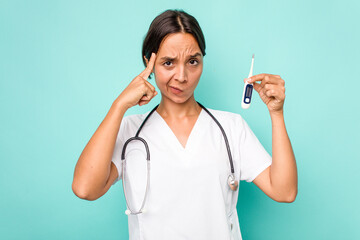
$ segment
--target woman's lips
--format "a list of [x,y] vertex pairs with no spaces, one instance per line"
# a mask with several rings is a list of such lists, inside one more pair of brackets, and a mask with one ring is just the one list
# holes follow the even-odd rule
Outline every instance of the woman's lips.
[[173,87],[170,86],[171,91],[175,94],[178,94],[182,92],[183,91],[177,88]]

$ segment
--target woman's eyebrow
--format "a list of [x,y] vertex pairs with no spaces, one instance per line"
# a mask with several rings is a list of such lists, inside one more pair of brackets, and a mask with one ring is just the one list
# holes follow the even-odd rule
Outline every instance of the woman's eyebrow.
[[[165,56],[159,59],[162,60],[166,60],[171,61],[176,59],[177,58],[167,57],[169,56]],[[194,58],[198,56],[201,56],[201,53],[198,52],[193,55],[189,55],[190,58]]]

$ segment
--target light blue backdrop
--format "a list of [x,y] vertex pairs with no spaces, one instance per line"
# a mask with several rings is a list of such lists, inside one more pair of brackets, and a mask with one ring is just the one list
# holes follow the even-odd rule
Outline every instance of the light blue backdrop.
[[[267,150],[271,153],[271,124],[267,109],[256,93],[250,110],[241,110],[240,101],[244,79],[248,73],[251,56],[255,52],[254,74],[263,73],[280,74],[286,83],[285,119],[289,135],[296,155],[299,178],[299,191],[296,201],[290,204],[274,202],[253,184],[242,182],[238,207],[241,228],[244,239],[360,239],[359,180],[360,154],[359,97],[359,2],[355,1],[174,1],[9,1],[0,1],[0,193],[0,239],[128,239],[127,217],[124,213],[125,203],[121,184],[114,185],[107,194],[95,201],[87,201],[76,198],[71,189],[74,167],[84,147],[103,119],[115,99],[134,77],[144,69],[141,57],[142,41],[153,18],[167,9],[183,9],[197,18],[205,34],[207,54],[204,59],[204,71],[195,93],[196,99],[207,107],[239,113],[244,117]],[[151,109],[161,100],[159,94],[148,105],[132,107],[126,114],[142,113]]]

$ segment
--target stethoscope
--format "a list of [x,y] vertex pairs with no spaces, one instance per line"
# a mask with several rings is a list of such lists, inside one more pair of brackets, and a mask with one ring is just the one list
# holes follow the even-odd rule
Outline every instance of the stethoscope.
[[[158,104],[146,117],[139,128],[135,136],[128,139],[123,146],[121,158],[122,162],[122,181],[125,198],[128,209],[124,213],[128,215],[131,214],[135,215],[140,213],[144,213],[145,211],[144,207],[149,187],[150,181],[150,154],[147,142],[143,138],[139,137],[139,133],[146,122],[151,115],[157,108],[160,105]],[[147,169],[147,183],[144,198],[141,206],[139,211],[133,211],[130,207],[128,203],[125,187],[124,180],[125,182],[125,153],[127,144],[134,140],[139,140],[144,143],[146,151]],[[235,178],[234,174],[234,170],[231,152],[227,137],[222,127],[215,117],[201,104],[197,102],[212,118],[216,123],[219,127],[222,132],[225,142],[227,149],[229,159],[230,163],[231,173],[228,177],[228,184],[231,190],[236,191],[238,187],[238,182]]]

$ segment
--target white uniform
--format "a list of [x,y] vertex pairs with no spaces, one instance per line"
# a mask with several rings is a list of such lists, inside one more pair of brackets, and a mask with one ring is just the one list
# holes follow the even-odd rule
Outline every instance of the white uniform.
[[[150,185],[145,205],[147,212],[136,215],[129,215],[128,219],[130,240],[184,240],[188,239],[205,240],[242,240],[236,207],[239,189],[235,192],[230,189],[227,183],[228,176],[231,172],[229,160],[224,139],[219,127],[206,111],[202,109],[184,148],[161,116],[155,110],[143,127],[139,135],[147,141],[150,152]],[[236,179],[251,182],[272,163],[271,157],[266,151],[243,119],[239,114],[207,108],[221,124],[228,138],[233,160]],[[143,143],[139,141],[133,141],[127,145],[126,154],[125,188],[130,206],[134,211],[138,211],[142,203],[146,186],[146,152]],[[150,111],[148,113],[125,116],[120,127],[112,159],[119,173],[119,177],[114,183],[121,179],[121,154],[123,145],[127,139],[134,136],[143,121]]]

